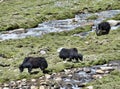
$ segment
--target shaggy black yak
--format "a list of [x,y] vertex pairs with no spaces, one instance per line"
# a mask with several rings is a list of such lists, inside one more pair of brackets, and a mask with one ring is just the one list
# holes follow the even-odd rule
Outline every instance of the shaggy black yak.
[[68,48],[62,48],[59,53],[59,57],[64,60],[66,60],[66,58],[69,58],[69,61],[73,61],[71,60],[74,59],[77,61],[81,60],[82,62],[83,58],[83,55],[82,54],[78,54],[78,50],[75,48],[66,49]]
[[40,68],[44,73],[45,68],[49,67],[48,66],[46,59],[43,57],[25,57],[25,60],[24,58],[23,62],[19,67],[20,72],[23,72],[24,70],[24,68],[28,68],[28,72],[31,73],[32,69],[35,68]]

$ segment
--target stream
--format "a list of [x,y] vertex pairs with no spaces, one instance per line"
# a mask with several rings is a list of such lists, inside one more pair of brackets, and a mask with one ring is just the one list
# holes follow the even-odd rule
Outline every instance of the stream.
[[115,61],[110,61],[108,64],[98,65],[93,66],[89,67],[77,68],[65,69],[62,71],[58,73],[46,74],[43,76],[36,79],[32,79],[28,80],[24,78],[24,79],[21,80],[11,81],[8,82],[3,84],[0,84],[0,89],[82,89],[86,87],[86,89],[92,89],[94,88],[87,88],[86,85],[88,83],[97,79],[99,79],[103,78],[103,77],[108,75],[111,71],[115,70],[115,69],[120,71],[120,61],[118,60],[113,60]]
[[[58,32],[68,30],[72,30],[76,28],[81,26],[85,26],[85,25],[93,23],[94,25],[90,31],[91,32],[93,32],[97,24],[108,18],[112,18],[114,16],[118,14],[120,14],[120,10],[111,10],[107,11],[103,11],[98,13],[88,13],[75,15],[75,18],[62,20],[54,20],[46,22],[44,22],[40,24],[38,24],[38,27],[34,28],[24,29],[20,28],[22,29],[17,29],[10,31],[5,31],[0,33],[0,41],[12,39],[18,39],[25,38],[30,36],[34,36],[39,37],[44,34],[46,34],[52,32]],[[88,16],[89,17],[93,15],[97,15],[98,17],[97,19],[93,20],[87,20]],[[118,27],[112,27],[112,29],[116,29]],[[88,32],[83,35],[84,36],[86,36],[89,32]]]

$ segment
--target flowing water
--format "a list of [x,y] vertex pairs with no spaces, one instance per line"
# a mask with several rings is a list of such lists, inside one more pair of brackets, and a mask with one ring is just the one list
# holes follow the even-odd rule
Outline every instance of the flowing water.
[[[38,36],[38,37],[44,34],[52,32],[58,32],[66,30],[71,30],[77,28],[75,27],[85,26],[86,24],[93,23],[95,26],[93,26],[93,29],[95,29],[95,27],[97,24],[104,20],[108,18],[110,18],[118,14],[120,14],[120,10],[111,10],[107,11],[103,11],[98,13],[88,13],[75,15],[75,18],[62,20],[56,20],[40,23],[42,24],[38,24],[38,27],[34,28],[25,29],[27,30],[25,32],[17,33],[16,34],[16,30],[11,31],[7,31],[0,33],[0,38],[1,42],[3,40],[15,39],[19,39],[31,36]],[[98,17],[97,19],[93,20],[87,20],[88,16],[89,17],[93,15],[97,15]],[[86,36],[89,32],[85,33],[84,32],[83,36]],[[118,27],[112,27],[112,29],[116,29]],[[89,30],[93,31],[92,29]]]

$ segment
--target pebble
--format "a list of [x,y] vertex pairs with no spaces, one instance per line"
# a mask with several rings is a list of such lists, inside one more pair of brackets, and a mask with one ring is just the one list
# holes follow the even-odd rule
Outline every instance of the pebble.
[[31,82],[36,82],[36,79],[31,79]]
[[94,79],[101,78],[102,78],[102,75],[97,74],[92,76]]
[[2,89],[11,89],[9,87],[5,87]]
[[97,72],[96,73],[100,74],[104,74],[104,71],[99,69],[95,71]]
[[45,87],[44,86],[40,86],[39,89],[45,89]]
[[89,87],[85,87],[88,89],[93,89],[93,86],[87,86]]
[[36,86],[31,86],[30,89],[40,89]]

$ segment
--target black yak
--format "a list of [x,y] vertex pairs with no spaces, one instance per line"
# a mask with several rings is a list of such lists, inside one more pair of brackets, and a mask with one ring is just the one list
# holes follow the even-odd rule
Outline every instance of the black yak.
[[110,24],[108,23],[110,22],[102,22],[98,24],[96,28],[96,35],[99,36],[109,34],[109,32],[111,28]]
[[74,59],[77,61],[81,60],[82,62],[83,58],[83,55],[82,54],[78,54],[78,50],[75,48],[66,49],[68,48],[62,48],[59,53],[59,57],[64,60],[66,60],[66,58],[69,58],[69,61],[73,61],[71,60]]
[[23,62],[19,67],[20,72],[23,72],[24,70],[24,68],[28,68],[28,72],[31,73],[32,69],[35,68],[40,68],[43,72],[43,74],[46,67],[47,69],[48,65],[46,59],[43,57],[25,57],[24,61]]

